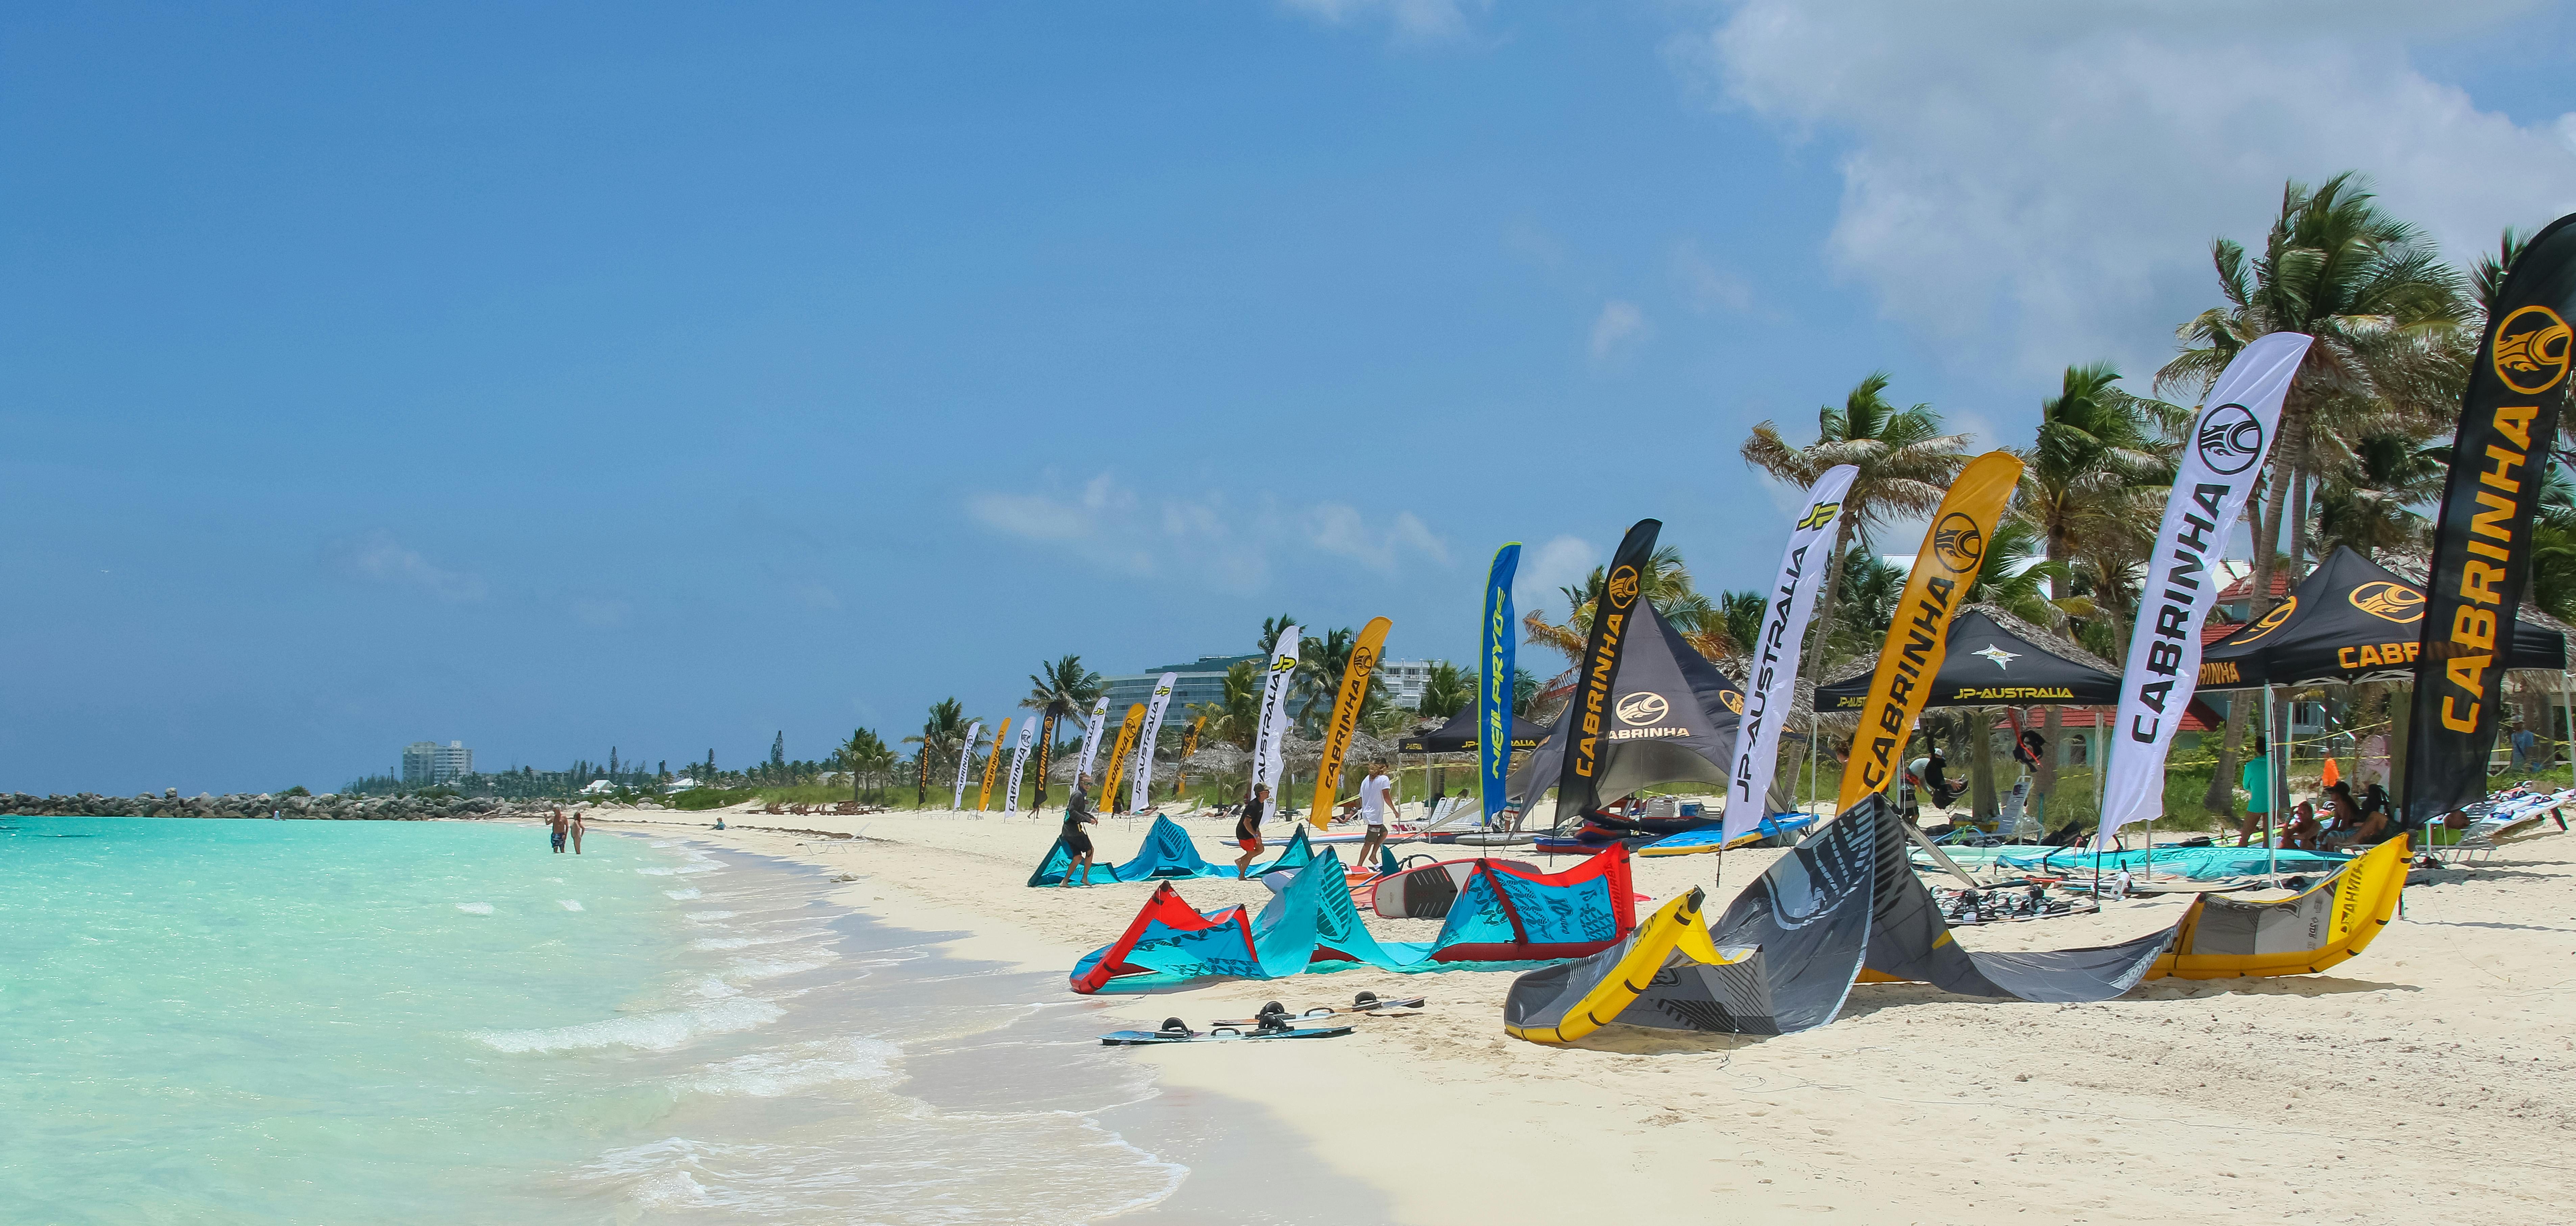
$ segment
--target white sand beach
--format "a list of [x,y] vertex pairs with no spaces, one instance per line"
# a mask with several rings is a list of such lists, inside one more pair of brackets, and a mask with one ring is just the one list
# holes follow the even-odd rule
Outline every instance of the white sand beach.
[[[1510,974],[1352,971],[1109,1000],[1137,1023],[1244,1016],[1271,998],[1295,1008],[1345,1002],[1358,990],[1430,997],[1422,1014],[1365,1020],[1349,1039],[1253,1047],[1195,1046],[1136,1050],[1166,1082],[1253,1100],[1302,1132],[1328,1169],[1310,1175],[1366,1181],[1410,1224],[1677,1215],[1729,1221],[2164,1221],[2212,1214],[2336,1222],[2499,1223],[2561,1221],[2576,1116],[2576,835],[2550,833],[2406,892],[2402,915],[2363,954],[2325,974],[2238,982],[2155,981],[2111,1003],[2066,1006],[1966,1000],[1916,985],[1861,985],[1833,1024],[1798,1036],[1736,1040],[1612,1026],[1569,1050],[1509,1039],[1499,1017]],[[685,835],[846,875],[833,900],[915,930],[960,932],[955,953],[1060,973],[1121,930],[1154,888],[1146,883],[1032,890],[1023,884],[1056,833],[1053,820],[948,813],[785,817],[726,811],[727,831],[709,829],[714,814],[601,811],[592,824]],[[2171,923],[2183,901],[2116,902],[2101,914],[1967,929],[1959,940],[1979,950],[2062,948],[2114,942]],[[1636,889],[1659,900],[1711,880],[1712,856],[1637,859]],[[1267,898],[1260,883],[1198,878],[1175,883],[1201,909]],[[1148,823],[1107,817],[1095,837],[1105,863],[1133,853]],[[1780,852],[1731,852],[1718,899],[1730,898]],[[1380,933],[1419,940],[1435,922],[1370,920]],[[1228,822],[1188,821],[1213,862]]]

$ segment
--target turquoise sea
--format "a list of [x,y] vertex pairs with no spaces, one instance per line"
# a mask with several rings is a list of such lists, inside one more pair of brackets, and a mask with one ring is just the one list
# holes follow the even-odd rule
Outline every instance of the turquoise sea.
[[[0,1214],[0,1223],[820,1221],[1054,1223],[1127,1216],[1169,1221],[1193,1162],[1218,1161],[1203,1140],[1242,1125],[1239,1106],[1158,1096],[1147,1069],[1096,1047],[1096,1002],[1066,999],[1060,979],[943,958],[914,934],[826,905],[815,873],[686,841],[593,830],[581,856],[551,854],[533,824],[0,817]],[[1235,1220],[1309,1220],[1276,1204]]]

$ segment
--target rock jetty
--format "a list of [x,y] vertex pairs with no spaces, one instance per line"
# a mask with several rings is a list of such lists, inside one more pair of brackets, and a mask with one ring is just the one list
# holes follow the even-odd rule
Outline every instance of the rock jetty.
[[37,796],[24,793],[0,793],[0,814],[36,816],[135,816],[205,818],[267,818],[275,814],[297,819],[332,820],[414,820],[519,816],[543,813],[554,807],[573,808],[571,802],[482,798],[363,797],[331,794],[311,795],[235,794],[180,797],[175,788],[128,797],[85,792],[72,795]]

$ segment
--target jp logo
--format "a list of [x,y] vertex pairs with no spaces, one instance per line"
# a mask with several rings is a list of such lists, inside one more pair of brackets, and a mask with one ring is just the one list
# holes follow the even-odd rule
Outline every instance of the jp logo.
[[2259,460],[2264,450],[2263,427],[2244,406],[2231,403],[2221,405],[2206,413],[2195,432],[2195,448],[2212,472],[2222,475],[2233,475],[2242,472]]

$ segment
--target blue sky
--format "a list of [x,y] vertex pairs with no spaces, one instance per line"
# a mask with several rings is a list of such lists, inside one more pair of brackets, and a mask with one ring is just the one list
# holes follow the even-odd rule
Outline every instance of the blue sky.
[[0,16],[0,556],[16,596],[0,629],[0,789],[322,789],[391,765],[405,741],[464,739],[486,768],[606,757],[746,762],[778,731],[806,758],[863,724],[898,737],[944,695],[998,718],[1041,658],[1075,651],[1106,672],[1247,649],[1266,614],[1337,626],[1389,615],[1397,656],[1468,653],[1483,565],[1502,540],[1528,541],[1524,597],[1553,597],[1639,516],[1657,515],[1710,589],[1766,580],[1787,500],[1734,458],[1748,427],[1769,416],[1805,438],[1816,408],[1877,367],[1989,445],[2019,443],[2058,367],[2105,357],[2144,373],[2209,295],[2208,239],[2259,234],[2284,180],[2360,168],[2456,257],[2576,207],[2567,12],[2539,4],[2194,6],[1798,6],[1781,2],[1522,5],[1305,0],[1192,5],[15,6]]

